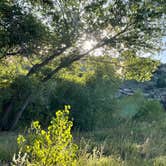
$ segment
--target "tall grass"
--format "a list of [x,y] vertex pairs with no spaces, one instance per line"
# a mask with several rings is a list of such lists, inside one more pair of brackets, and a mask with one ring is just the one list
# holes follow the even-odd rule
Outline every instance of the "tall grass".
[[[126,118],[121,118],[114,116],[114,120],[110,120],[110,128],[102,128],[87,132],[73,131],[73,135],[75,143],[77,144],[79,148],[77,154],[77,162],[76,160],[78,166],[166,166],[166,115],[163,111],[157,117],[155,111],[151,117],[147,119],[146,112],[146,108],[145,111],[135,118],[130,119]],[[13,133],[0,133],[0,160],[10,162],[13,155],[17,150],[16,140],[17,134]],[[0,166],[3,165],[1,161]]]
[[3,165],[4,162],[7,162],[12,160],[13,154],[17,152],[17,141],[16,143],[17,134],[13,132],[0,132],[0,166]]
[[94,166],[136,166],[166,166],[166,132],[165,134],[166,128],[166,116],[163,116],[160,120],[151,122],[147,121],[136,121],[132,120],[128,121],[123,121],[113,128],[105,129],[91,132],[81,133],[78,132],[75,134],[77,138],[82,138],[78,143],[80,148],[78,155],[78,165],[83,166],[83,165]]

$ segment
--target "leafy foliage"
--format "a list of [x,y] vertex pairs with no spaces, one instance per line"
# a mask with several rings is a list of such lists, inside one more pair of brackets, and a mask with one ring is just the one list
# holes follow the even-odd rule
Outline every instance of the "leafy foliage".
[[[63,104],[68,103],[73,106],[75,111],[71,114],[74,119],[74,124],[75,128],[82,130],[90,130],[102,127],[103,121],[107,119],[106,117],[111,116],[113,111],[116,106],[116,102],[114,96],[120,84],[120,80],[116,76],[113,68],[111,64],[107,63],[102,63],[101,61],[108,58],[94,58],[94,62],[93,59],[89,61],[82,64],[74,64],[78,67],[77,72],[74,72],[75,66],[59,73],[61,80],[57,85],[57,92],[58,96],[57,98],[58,102]],[[105,122],[104,124],[109,124]]]
[[157,68],[160,63],[157,61],[152,60],[149,58],[143,58],[136,56],[137,55],[133,52],[129,51],[125,51],[121,54],[122,60],[122,62],[121,63],[123,67],[120,68],[122,68],[122,72],[121,75],[122,75],[124,79],[128,79],[130,80],[132,79],[143,82],[151,79],[153,75],[154,72]]
[[[148,51],[159,50],[161,38],[165,35],[164,16],[165,18],[165,5],[163,5],[163,1],[142,1],[140,2],[131,0],[129,1],[115,0],[108,2],[104,0],[88,2],[84,1],[71,0],[69,1],[35,1],[30,0],[22,1],[12,1],[2,0],[0,6],[1,20],[1,38],[3,39],[1,45],[1,58],[15,55],[19,55],[22,57],[26,56],[30,60],[38,59],[37,63],[29,66],[31,68],[29,72],[28,76],[39,72],[46,79],[50,79],[59,70],[65,67],[67,67],[75,61],[77,61],[83,58],[97,48],[102,47],[105,51],[105,47],[120,53],[125,50],[133,51],[136,53],[142,54]],[[90,37],[95,40],[97,43],[92,50],[89,50],[84,53],[79,48],[83,41]],[[43,72],[43,68],[46,68],[54,63],[57,64],[46,73]],[[109,52],[111,58],[113,53]]]
[[160,102],[159,104],[159,101],[152,100],[148,100],[146,101],[145,99],[145,101],[141,106],[139,109],[138,113],[135,116],[136,119],[141,120],[146,120],[147,122],[155,120],[160,120],[161,118],[164,114],[164,110],[161,104]]
[[119,99],[118,104],[119,102],[119,111],[116,112],[122,117],[126,119],[130,119],[134,117],[139,111],[141,109],[140,107],[144,104],[145,100],[144,96],[140,93],[138,92],[133,95],[129,96],[127,96],[123,97]]
[[159,88],[165,88],[166,86],[166,74],[165,73],[161,73],[159,76],[159,78],[157,80],[156,86]]
[[[66,76],[71,82],[76,80],[82,82],[87,82],[85,90],[89,97],[83,103],[87,102],[94,108],[90,108],[91,116],[93,118],[93,112],[96,112],[94,106],[97,102],[101,104],[101,98],[94,95],[99,95],[104,92],[100,91],[98,86],[105,87],[101,90],[108,92],[106,89],[114,89],[106,85],[109,81],[110,76],[107,71],[107,67],[103,67],[107,63],[114,64],[115,70],[120,66],[120,70],[122,70],[122,75],[124,79],[136,79],[140,81],[149,80],[158,64],[152,60],[138,57],[148,52],[155,53],[161,49],[161,42],[162,38],[165,34],[165,4],[162,0],[146,1],[128,0],[130,1],[116,0],[109,1],[103,0],[96,1],[74,0],[63,1],[45,0],[15,0],[11,1],[7,0],[1,0],[0,5],[0,82],[0,88],[2,88],[2,97],[9,89],[4,98],[0,97],[2,118],[1,122],[5,122],[1,127],[5,130],[13,128],[20,118],[25,110],[34,110],[30,108],[36,107],[40,115],[39,106],[44,105],[49,111],[50,101],[44,95],[44,91],[49,91],[49,87],[45,88],[48,82],[56,82],[59,71],[65,68],[69,68],[74,62],[78,61],[82,63],[91,55],[95,55],[95,51],[99,48],[103,51],[102,54],[110,57],[103,61],[103,66],[97,69],[95,74],[90,70],[87,72],[89,76],[83,78],[78,78],[79,73],[81,75],[82,71],[75,69],[76,77],[72,77]],[[94,41],[94,44],[84,49],[84,44],[86,40]],[[106,105],[106,98],[103,97],[103,105]],[[107,93],[107,98],[109,101],[111,97]],[[90,98],[96,98],[94,103]],[[91,85],[93,81],[99,83]],[[45,104],[42,104],[41,100],[45,100]],[[86,96],[84,92],[79,95]],[[88,59],[93,62],[94,58]],[[8,122],[13,123],[9,126]],[[16,116],[13,115],[16,110]],[[22,78],[19,82],[18,78]],[[20,82],[24,81],[24,85]],[[46,93],[47,97],[50,93]],[[17,101],[21,98],[21,102]],[[13,86],[16,86],[15,91]],[[56,102],[54,105],[58,105]]]
[[[1,20],[0,31],[0,39],[1,37],[0,48],[1,46],[0,53],[1,57],[2,57],[7,54],[8,52],[10,57],[10,52],[16,52],[16,54],[22,53],[24,55],[28,55],[34,47],[31,43],[35,43],[35,45],[37,45],[45,40],[46,40],[45,36],[48,32],[46,26],[45,26],[30,13],[26,13],[28,12],[22,10],[20,6],[16,2],[12,1],[2,0],[0,3],[0,16]],[[21,45],[21,51],[19,48]]]
[[37,166],[42,165],[48,166],[53,165],[60,165],[64,166],[71,165],[75,165],[76,159],[75,161],[77,147],[76,145],[72,143],[72,137],[71,132],[72,122],[68,120],[69,111],[70,107],[66,105],[64,110],[60,110],[56,112],[56,118],[53,118],[49,127],[48,126],[48,131],[42,130],[40,126],[38,121],[32,123],[32,125],[28,132],[28,135],[24,137],[24,136],[20,135],[17,140],[21,150],[26,153],[27,153],[28,157],[28,165],[33,165]]
[[159,120],[164,114],[164,109],[159,101],[152,99],[146,99],[143,95],[142,93],[138,92],[130,96],[127,96],[123,97],[118,101],[119,105],[119,111],[117,111],[117,115],[119,114],[122,118],[127,119],[134,119],[139,121],[143,120],[144,121],[150,122],[148,121]]
[[[60,108],[65,104],[69,103],[76,110],[71,112],[71,115],[74,119],[74,127],[86,130],[92,129],[98,126],[98,127],[102,125],[103,121],[107,116],[111,116],[111,112],[115,109],[116,103],[114,96],[120,84],[120,79],[116,76],[113,65],[109,63],[104,63],[102,62],[108,60],[108,57],[98,57],[94,58],[91,58],[83,63],[74,63],[69,69],[65,69],[59,72],[56,77],[51,80],[47,82],[43,83],[34,78],[31,79],[21,75],[14,80],[8,87],[2,89],[0,97],[1,107],[2,111],[4,107],[8,107],[9,103],[12,97],[13,102],[13,106],[11,114],[8,119],[9,127],[14,117],[17,117],[17,114],[28,97],[29,97],[29,103],[26,109],[27,110],[23,115],[20,120],[20,125],[16,125],[22,127],[23,127],[30,123],[33,120],[39,120],[42,126],[47,126],[51,118],[54,114],[54,110]],[[107,115],[102,113],[107,111]],[[97,122],[96,119],[97,117],[100,117]]]

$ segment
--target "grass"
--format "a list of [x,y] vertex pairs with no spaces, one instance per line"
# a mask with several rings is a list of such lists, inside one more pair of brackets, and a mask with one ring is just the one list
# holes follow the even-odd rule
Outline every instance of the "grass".
[[113,128],[98,130],[91,132],[80,133],[78,132],[74,133],[75,137],[80,139],[76,139],[80,147],[78,157],[79,155],[78,165],[83,166],[83,165],[94,166],[105,166],[109,165],[118,166],[166,166],[166,132],[165,134],[166,128],[166,118],[164,115],[160,120],[156,121],[123,121]]
[[119,158],[113,157],[109,156],[111,157],[104,157],[97,159],[90,158],[88,159],[79,159],[79,162],[78,160],[77,165],[82,166],[86,166],[84,165],[91,166],[122,166],[123,164],[123,162],[118,159]]
[[13,154],[17,152],[17,144],[16,142],[17,134],[13,132],[0,132],[0,166],[1,164],[1,163],[5,162],[10,161],[12,160]]
[[[160,120],[156,121],[131,121],[121,121],[118,125],[106,129],[102,129],[89,132],[74,132],[73,134],[75,142],[78,144],[79,148],[77,156],[77,166],[130,166],[166,166],[166,132],[166,116],[163,116]],[[8,162],[12,160],[13,154],[17,152],[17,146],[16,142],[17,134],[12,132],[0,132],[0,158],[1,162],[0,165],[4,165],[1,163],[4,161]]]

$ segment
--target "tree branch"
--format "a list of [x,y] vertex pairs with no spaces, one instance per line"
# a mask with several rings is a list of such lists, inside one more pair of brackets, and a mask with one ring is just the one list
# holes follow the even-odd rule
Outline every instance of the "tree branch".
[[87,51],[86,52],[79,55],[75,54],[71,57],[67,57],[69,58],[67,59],[62,60],[58,67],[53,70],[45,77],[44,76],[43,82],[45,82],[49,80],[53,75],[63,68],[65,68],[69,66],[74,62],[79,60],[90,53],[96,49],[108,44],[108,42],[111,43],[115,42],[116,38],[125,32],[126,32],[129,26],[126,26],[124,29],[115,35],[110,39],[105,38],[105,39],[102,40],[91,49]]
[[[129,26],[128,24],[124,29],[109,39],[107,38],[102,39],[99,43],[98,43],[91,49],[87,51],[86,52],[79,55],[77,55],[74,53],[73,52],[73,56],[68,58],[69,59],[63,59],[57,68],[56,68],[47,75],[43,80],[43,81],[47,81],[48,80],[56,73],[61,69],[69,66],[75,61],[79,60],[83,57],[87,55],[91,52],[95,50],[96,49],[108,44],[109,43],[115,43],[116,38],[125,32],[126,32]],[[27,76],[29,76],[35,73],[36,72],[42,67],[47,64],[56,57],[62,54],[66,49],[70,47],[71,46],[68,46],[61,48],[55,51],[54,52],[52,55],[47,58],[42,62],[33,66],[28,73]],[[66,60],[67,62],[64,61]]]
[[4,56],[0,57],[0,60],[6,57],[14,56],[19,54],[23,53],[23,49],[21,49],[15,52],[7,52]]
[[29,71],[27,75],[28,76],[32,75],[33,74],[39,70],[39,69],[45,65],[46,65],[52,60],[56,57],[60,55],[68,48],[70,47],[68,46],[64,46],[66,47],[60,48],[55,51],[54,52],[51,56],[47,57],[45,60],[40,63],[34,65]]

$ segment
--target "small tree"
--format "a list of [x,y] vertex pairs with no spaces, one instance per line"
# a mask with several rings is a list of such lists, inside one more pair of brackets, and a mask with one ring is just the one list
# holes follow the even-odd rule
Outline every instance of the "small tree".
[[75,161],[76,155],[77,145],[72,143],[72,141],[71,128],[73,124],[72,121],[69,121],[69,112],[70,106],[65,106],[65,110],[60,110],[56,112],[56,118],[53,118],[49,127],[47,131],[41,129],[41,126],[40,126],[38,121],[33,122],[31,127],[28,132],[28,134],[26,138],[21,135],[17,138],[19,147],[21,152],[27,153],[27,156],[28,160],[27,165],[40,166],[49,166],[53,165],[64,166],[71,166],[75,165],[76,161],[76,159]]

